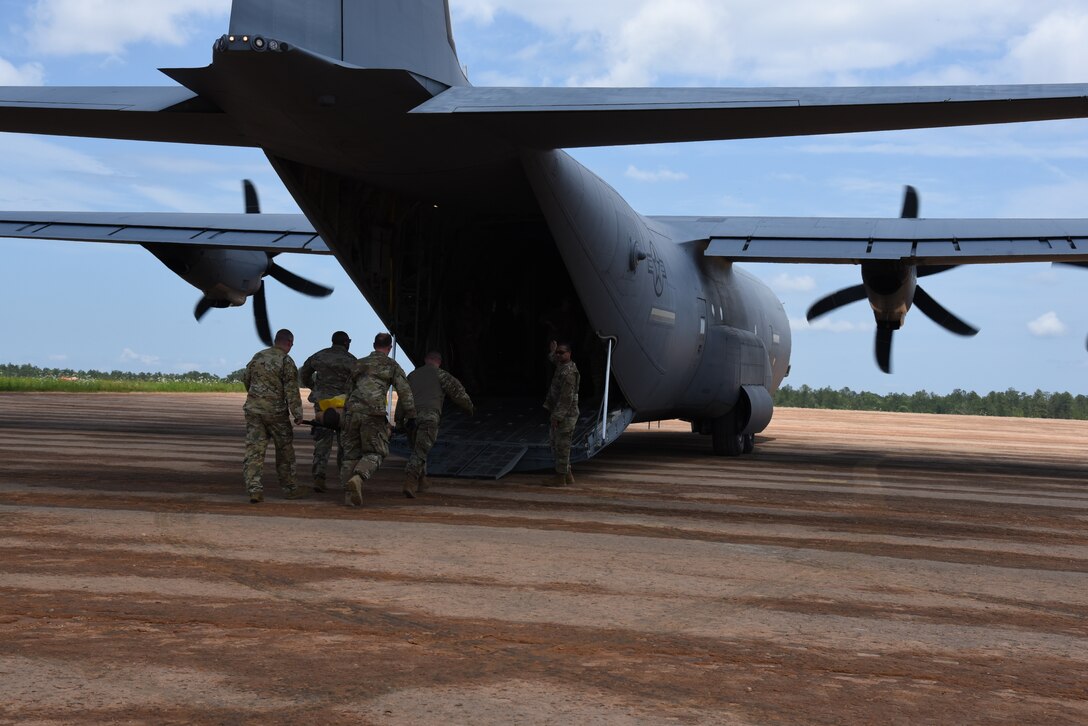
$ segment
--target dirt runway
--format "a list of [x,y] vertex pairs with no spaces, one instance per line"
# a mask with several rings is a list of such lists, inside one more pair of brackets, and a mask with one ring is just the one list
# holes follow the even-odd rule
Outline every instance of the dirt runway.
[[[242,492],[242,397],[229,394],[0,394],[0,723],[658,724],[1088,724],[1088,422],[779,410],[753,456],[726,460],[709,455],[709,442],[676,422],[634,427],[600,457],[577,468],[577,489],[549,489],[543,475],[515,475],[499,482],[442,480],[416,501],[400,496],[401,459],[390,458],[367,491],[364,509],[344,508],[339,490],[295,502],[281,499],[270,458],[265,470],[266,503],[252,506]],[[309,482],[310,438],[296,438],[301,483]]]

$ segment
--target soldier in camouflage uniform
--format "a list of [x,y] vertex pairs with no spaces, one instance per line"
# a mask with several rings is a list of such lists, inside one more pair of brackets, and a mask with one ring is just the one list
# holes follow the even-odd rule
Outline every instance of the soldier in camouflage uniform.
[[362,482],[371,478],[389,452],[390,427],[386,409],[387,394],[391,385],[398,394],[398,409],[403,408],[402,415],[411,429],[415,422],[415,410],[412,392],[401,366],[389,357],[392,347],[392,337],[386,333],[379,333],[374,340],[374,352],[357,361],[352,371],[342,430],[342,441],[344,448],[344,461],[341,472],[345,490],[345,505],[362,506]]
[[552,486],[570,486],[575,484],[569,463],[571,439],[579,416],[579,399],[580,375],[578,369],[571,359],[571,347],[569,343],[552,341],[548,358],[556,367],[544,405],[550,413],[550,442],[555,464],[556,475]]
[[[417,492],[425,492],[429,485],[426,476],[426,458],[437,437],[444,401],[447,395],[471,416],[474,412],[473,404],[464,387],[458,379],[441,368],[442,356],[438,351],[430,351],[425,357],[425,364],[415,369],[407,378],[412,390],[417,414],[415,430],[408,433],[412,451],[405,472],[404,495],[413,499]],[[403,417],[401,409],[398,405],[397,414],[398,426]]]
[[[336,331],[331,338],[332,345],[313,354],[304,363],[300,370],[301,384],[311,390],[308,400],[314,404],[315,420],[321,420],[322,414],[318,401],[347,394],[351,375],[356,359],[349,351],[351,340],[345,331]],[[315,491],[324,492],[326,488],[326,471],[333,444],[338,438],[338,431],[314,425],[312,432],[314,446],[311,472]],[[343,444],[338,446],[337,469],[343,464]]]
[[293,345],[294,337],[290,330],[282,329],[276,333],[273,347],[258,352],[246,366],[243,380],[247,393],[244,409],[247,430],[244,466],[244,481],[252,503],[263,502],[262,469],[269,438],[274,442],[277,473],[280,485],[288,499],[296,499],[308,495],[310,490],[296,487],[292,421],[296,425],[301,423],[303,414],[298,382],[298,372],[294,362],[288,354]]

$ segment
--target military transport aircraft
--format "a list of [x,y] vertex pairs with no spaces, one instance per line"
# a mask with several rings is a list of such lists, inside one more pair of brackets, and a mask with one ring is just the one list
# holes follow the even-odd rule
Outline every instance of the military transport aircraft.
[[680,417],[711,438],[716,454],[748,453],[772,416],[772,395],[790,369],[791,331],[781,303],[768,287],[734,263],[742,261],[860,264],[862,282],[814,304],[809,317],[867,298],[877,321],[877,364],[890,369],[892,336],[913,304],[955,334],[974,331],[921,290],[916,279],[957,265],[1017,261],[1088,261],[1088,220],[920,219],[910,190],[899,218],[650,217],[638,214],[607,184],[564,152],[562,148],[822,134],[1088,117],[1088,85],[828,88],[512,88],[471,86],[458,60],[446,0],[234,0],[228,33],[215,41],[208,67],[164,70],[176,84],[162,87],[0,88],[0,131],[261,148],[305,215],[0,212],[0,236],[141,244],[203,293],[195,314],[254,298],[257,319],[264,322],[262,280],[268,275],[310,295],[325,292],[272,261],[280,253],[333,254],[413,361],[435,347],[481,402],[482,417],[450,421],[432,461],[432,473],[485,477],[548,465],[546,420],[539,404],[550,373],[541,353],[548,338],[571,339],[583,377],[583,416],[576,433],[575,458],[593,456],[634,421]]

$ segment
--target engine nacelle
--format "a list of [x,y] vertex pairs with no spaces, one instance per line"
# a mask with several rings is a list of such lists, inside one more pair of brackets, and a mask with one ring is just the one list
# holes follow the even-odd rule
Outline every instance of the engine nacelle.
[[242,250],[236,249],[191,247],[160,244],[144,246],[173,272],[202,292],[211,307],[241,306],[260,289],[264,275],[268,273],[271,260],[266,252],[259,250]]
[[916,270],[915,266],[894,262],[864,262],[861,266],[863,284],[879,328],[898,330],[902,325],[906,315],[913,303],[917,285]]

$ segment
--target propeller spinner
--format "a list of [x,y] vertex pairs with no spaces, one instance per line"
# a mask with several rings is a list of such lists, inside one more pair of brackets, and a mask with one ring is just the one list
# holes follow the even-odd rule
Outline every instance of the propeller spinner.
[[[863,284],[841,289],[815,302],[809,309],[806,317],[810,322],[842,306],[868,298],[878,323],[873,350],[878,366],[886,373],[891,373],[891,350],[894,331],[901,327],[905,315],[913,303],[934,322],[957,335],[974,336],[979,330],[960,319],[938,303],[918,284],[916,279],[953,269],[954,265],[915,266],[894,262],[864,262],[862,266]],[[906,185],[901,213],[901,218],[918,218],[919,198],[915,188]]]

